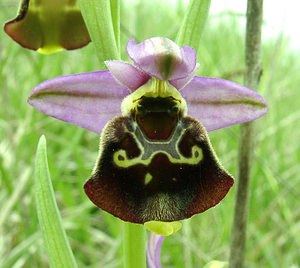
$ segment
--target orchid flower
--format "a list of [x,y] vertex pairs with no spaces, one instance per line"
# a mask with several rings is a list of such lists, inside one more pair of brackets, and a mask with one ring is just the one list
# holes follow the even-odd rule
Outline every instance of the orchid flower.
[[76,0],[22,0],[20,6],[17,17],[7,22],[4,27],[5,32],[15,41],[25,48],[36,50],[45,54],[53,53],[65,49],[71,50],[82,47],[90,42],[90,38],[81,14],[79,9],[76,6]]
[[134,40],[128,40],[127,53],[133,63],[116,60],[106,61],[107,70],[59,77],[44,82],[34,88],[29,98],[29,103],[43,113],[100,134],[100,147],[99,156],[92,174],[84,186],[85,192],[94,204],[100,208],[125,221],[142,224],[151,221],[171,222],[181,220],[206,210],[218,204],[225,196],[233,184],[233,178],[220,164],[211,146],[207,132],[232,125],[254,120],[267,112],[267,105],[263,97],[254,91],[232,82],[217,78],[194,76],[198,66],[194,49],[187,46],[180,47],[167,38],[154,37],[137,44]]

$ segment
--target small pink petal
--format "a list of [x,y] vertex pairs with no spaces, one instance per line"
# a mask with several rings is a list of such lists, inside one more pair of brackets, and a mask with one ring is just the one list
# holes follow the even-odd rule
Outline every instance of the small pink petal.
[[193,78],[195,73],[197,70],[199,66],[199,64],[196,64],[196,65],[193,71],[185,77],[183,78],[174,79],[169,81],[171,85],[172,84],[177,90],[180,90],[186,86],[187,84],[191,82]]
[[106,61],[105,63],[108,69],[113,76],[121,85],[126,87],[132,91],[136,90],[138,88],[147,82],[150,78],[150,76],[131,64],[130,64],[126,62],[115,60],[111,60],[113,61]]
[[194,49],[194,48],[188,46],[184,46],[180,48],[182,61],[174,70],[174,72],[170,78],[171,79],[181,79],[187,77],[185,76],[190,76],[193,72],[197,70],[196,53]]

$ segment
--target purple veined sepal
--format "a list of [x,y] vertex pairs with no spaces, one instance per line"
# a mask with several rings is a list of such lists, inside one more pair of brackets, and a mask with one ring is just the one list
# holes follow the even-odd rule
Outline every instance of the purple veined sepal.
[[28,102],[35,108],[48,115],[61,120],[81,127],[99,134],[106,123],[114,117],[120,114],[120,104],[124,97],[131,93],[127,88],[118,84],[112,76],[109,71],[98,71],[96,72],[84,73],[59,77],[45,81],[34,88],[29,97]]
[[187,102],[188,106],[188,114],[198,119],[204,126],[208,132],[218,129],[254,120],[264,115],[268,110],[267,104],[264,98],[256,92],[236,83],[224,79],[204,77],[195,76],[180,92],[183,97]]

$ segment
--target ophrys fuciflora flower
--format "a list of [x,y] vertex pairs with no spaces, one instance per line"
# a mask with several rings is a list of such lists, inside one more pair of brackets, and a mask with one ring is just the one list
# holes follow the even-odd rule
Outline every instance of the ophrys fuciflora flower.
[[256,92],[235,83],[222,79],[194,76],[197,66],[195,50],[189,46],[180,47],[167,38],[155,37],[136,44],[134,40],[129,40],[126,51],[134,64],[116,60],[105,62],[109,70],[59,77],[46,81],[35,88],[29,99],[29,103],[46,114],[101,134],[99,157],[92,174],[84,186],[85,192],[94,204],[100,208],[125,221],[140,223],[151,221],[175,221],[188,218],[218,204],[225,196],[233,184],[233,178],[220,164],[211,146],[206,132],[256,119],[266,113],[267,107],[265,100]]

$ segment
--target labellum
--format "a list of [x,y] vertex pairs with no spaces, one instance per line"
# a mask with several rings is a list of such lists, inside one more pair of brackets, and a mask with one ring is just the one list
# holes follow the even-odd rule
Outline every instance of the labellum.
[[187,109],[186,102],[176,89],[167,82],[153,78],[122,101],[122,110],[127,112],[109,121],[102,131],[99,160],[91,177],[84,187],[88,196],[97,206],[126,221],[141,223],[149,221],[175,221],[190,217],[194,214],[204,211],[220,202],[233,184],[233,179],[220,165],[211,146],[205,129],[199,121],[187,115]]

